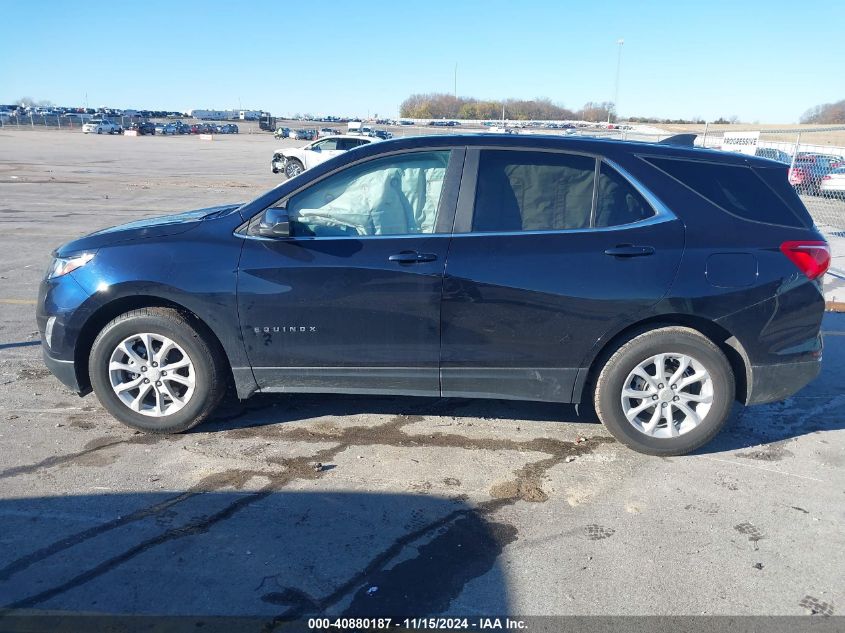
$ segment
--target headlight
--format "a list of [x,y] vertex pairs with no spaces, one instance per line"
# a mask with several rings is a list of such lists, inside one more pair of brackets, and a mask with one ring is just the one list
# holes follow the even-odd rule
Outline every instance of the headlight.
[[70,257],[58,257],[54,258],[47,275],[48,279],[56,278],[67,274],[83,266],[89,262],[94,258],[94,253],[83,253]]

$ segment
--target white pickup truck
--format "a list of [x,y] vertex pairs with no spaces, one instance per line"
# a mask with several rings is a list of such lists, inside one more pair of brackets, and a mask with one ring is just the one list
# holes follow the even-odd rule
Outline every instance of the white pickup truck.
[[107,119],[92,119],[83,125],[82,128],[83,133],[93,133],[100,134],[104,133],[113,134],[120,134],[122,130],[121,126]]

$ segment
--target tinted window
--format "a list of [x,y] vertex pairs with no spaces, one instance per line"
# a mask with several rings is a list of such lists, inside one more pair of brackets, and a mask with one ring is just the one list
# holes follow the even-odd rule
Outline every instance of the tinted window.
[[547,152],[501,151],[487,150],[481,152],[472,229],[478,232],[522,231],[589,228],[595,175],[595,159],[589,157]]
[[359,140],[353,139],[341,138],[343,139],[337,139],[337,149],[346,151],[358,146],[362,144]]
[[730,213],[748,220],[792,226],[800,226],[801,224],[786,202],[749,167],[696,161],[658,158],[647,158],[649,162],[675,178],[708,200]]
[[623,177],[608,165],[602,163],[600,173],[595,217],[593,227],[608,227],[628,224],[648,218],[654,215],[653,210],[638,191]]
[[374,160],[342,171],[319,182],[288,200],[287,208],[294,236],[343,236],[425,234],[434,232],[439,202],[449,158],[450,151],[437,151],[406,154]]
[[794,215],[802,221],[796,223],[794,218],[785,214],[781,223],[791,226],[813,226],[813,221],[800,198],[788,180],[788,165],[781,167],[754,168],[756,173],[781,199],[787,205]]

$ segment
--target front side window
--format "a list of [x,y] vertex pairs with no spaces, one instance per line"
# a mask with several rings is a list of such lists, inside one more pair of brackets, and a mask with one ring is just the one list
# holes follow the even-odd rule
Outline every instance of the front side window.
[[286,206],[294,237],[321,237],[399,235],[433,233],[450,153],[446,150],[405,154],[378,159],[346,169],[319,182],[290,198]]
[[577,229],[590,227],[595,174],[595,159],[591,157],[559,153],[498,150],[484,150],[480,156],[472,230],[476,232],[500,232]]
[[315,143],[314,143],[311,148],[320,151],[330,151],[338,149],[338,143],[337,139],[328,139]]

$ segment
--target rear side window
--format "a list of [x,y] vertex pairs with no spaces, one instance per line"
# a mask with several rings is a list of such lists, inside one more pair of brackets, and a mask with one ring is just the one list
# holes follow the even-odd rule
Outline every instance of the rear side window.
[[809,227],[813,225],[813,221],[805,206],[793,187],[788,180],[788,166],[784,165],[783,167],[774,167],[754,168],[754,172],[777,194],[795,215],[801,220],[800,224],[793,223],[789,226],[797,226],[801,225]]
[[729,213],[747,220],[791,226],[803,226],[798,217],[790,208],[789,204],[749,167],[679,159],[670,159],[649,157],[647,161],[679,181],[712,203],[720,207]]
[[624,178],[617,172],[606,164],[602,163],[600,171],[596,208],[593,227],[608,227],[624,225],[646,219],[654,215],[654,212],[639,192]]
[[590,226],[596,160],[590,157],[557,153],[489,150],[483,150],[480,157],[472,231],[477,232],[499,232],[557,230],[586,228]]

